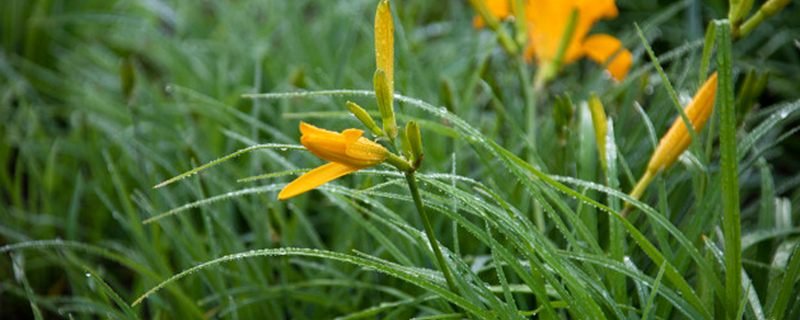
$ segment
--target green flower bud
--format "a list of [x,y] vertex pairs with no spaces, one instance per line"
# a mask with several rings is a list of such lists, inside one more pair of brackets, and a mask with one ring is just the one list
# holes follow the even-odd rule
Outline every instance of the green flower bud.
[[365,110],[355,103],[348,101],[346,105],[349,111],[357,118],[376,136],[380,137],[385,136],[384,132],[379,128],[375,122],[371,117]]

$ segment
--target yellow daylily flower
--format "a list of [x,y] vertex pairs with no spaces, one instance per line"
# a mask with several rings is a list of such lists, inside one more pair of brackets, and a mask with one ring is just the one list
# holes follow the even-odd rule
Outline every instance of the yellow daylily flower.
[[[632,56],[630,51],[622,48],[622,43],[615,37],[602,34],[588,35],[591,28],[600,18],[614,18],[618,15],[618,11],[613,0],[526,0],[524,5],[526,18],[529,42],[524,54],[526,59],[530,62],[535,57],[540,66],[550,63],[555,59],[559,46],[570,16],[573,10],[578,10],[577,24],[564,56],[563,64],[567,64],[575,61],[585,56],[603,65],[616,54],[615,58],[607,65],[607,69],[615,80],[623,80],[632,64]],[[509,6],[509,0],[485,0],[489,11],[494,15],[502,19],[513,13]],[[476,20],[476,27],[482,26],[482,20]]]
[[388,150],[382,146],[363,137],[363,131],[356,129],[346,129],[340,133],[322,129],[306,123],[301,122],[299,127],[302,134],[300,143],[313,154],[320,158],[331,162],[310,171],[297,178],[282,189],[278,196],[278,200],[284,200],[308,191],[344,175],[379,164],[386,160],[389,155]]

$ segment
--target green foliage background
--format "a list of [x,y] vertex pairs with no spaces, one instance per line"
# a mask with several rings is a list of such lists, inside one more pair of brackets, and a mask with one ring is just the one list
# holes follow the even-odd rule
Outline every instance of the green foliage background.
[[[250,153],[159,190],[151,187],[175,175],[248,146],[263,143],[298,144],[300,119],[335,131],[360,125],[343,107],[349,99],[377,113],[373,96],[327,95],[271,99],[243,99],[242,94],[343,89],[371,90],[374,65],[372,25],[376,1],[247,0],[229,1],[4,0],[0,5],[0,242],[0,318],[209,318],[276,319],[459,317],[458,312],[472,311],[473,318],[530,316],[574,318],[734,318],[715,283],[724,283],[723,223],[720,173],[719,122],[706,129],[686,159],[655,179],[642,201],[654,209],[635,213],[628,219],[643,238],[632,237],[612,216],[553,186],[556,180],[584,197],[617,210],[646,165],[655,141],[677,116],[672,101],[633,24],[640,25],[682,103],[689,100],[706,75],[698,74],[708,22],[728,16],[724,1],[617,1],[620,17],[599,22],[592,31],[617,35],[635,55],[629,77],[617,85],[606,80],[600,67],[586,60],[567,66],[539,100],[533,148],[526,139],[524,86],[518,74],[532,77],[536,66],[519,65],[498,46],[491,31],[472,29],[473,12],[467,1],[394,0],[396,93],[429,102],[395,101],[400,123],[416,118],[421,124],[425,156],[421,174],[423,196],[459,283],[459,292],[440,292],[443,285],[402,177],[383,166],[355,174],[288,201],[278,202],[275,194],[296,175],[285,174],[243,183],[236,179],[319,166],[323,162],[306,152],[276,148]],[[786,319],[800,319],[797,246],[800,170],[798,129],[800,6],[792,4],[732,47],[732,71],[738,103],[747,72],[769,73],[769,83],[753,111],[739,118],[736,135],[741,216],[744,318],[757,319],[778,315]],[[581,104],[597,91],[612,122],[618,159],[608,181],[600,168],[590,118]],[[231,257],[172,282],[137,306],[129,305],[145,292],[181,271],[239,252],[249,257]],[[650,241],[697,295],[695,301],[639,246]],[[568,93],[576,109],[564,132],[557,133],[552,116],[555,97]],[[176,208],[182,211],[148,225],[141,221]],[[553,301],[550,314],[537,291]],[[536,168],[555,180],[535,178]]]

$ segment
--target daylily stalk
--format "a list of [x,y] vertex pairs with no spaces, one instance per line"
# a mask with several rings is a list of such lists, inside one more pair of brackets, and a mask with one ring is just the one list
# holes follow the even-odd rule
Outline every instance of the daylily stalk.
[[431,224],[423,204],[415,176],[413,171],[405,174],[413,200],[421,219],[427,237],[430,243],[440,269],[442,272],[449,288],[453,293],[457,293],[457,287],[450,272],[449,267],[440,249]]
[[565,55],[574,35],[578,19],[579,12],[577,8],[572,10],[569,16],[560,41],[559,46],[554,58],[540,66],[535,76],[534,87],[537,91],[541,91],[545,84],[554,78],[564,61]]
[[497,14],[500,11],[506,13],[499,18],[503,18],[509,15],[508,0],[490,0],[491,7],[487,7],[487,2],[483,0],[469,0],[470,3],[480,16],[480,20],[476,19],[474,22],[475,27],[482,26],[484,22],[491,30],[495,32],[502,47],[506,50],[509,55],[514,56],[519,52],[519,48],[507,31],[501,24]]
[[779,12],[793,0],[769,0],[761,6],[757,12],[738,27],[732,24],[733,31],[732,35],[734,40],[742,38],[746,36],[754,30],[759,25],[763,22]]
[[[691,144],[692,140],[685,123],[679,119],[676,119],[668,131],[661,139],[647,166],[646,171],[630,194],[631,198],[638,199],[642,196],[651,181],[659,171],[666,170],[674,164],[682,153],[686,151]],[[702,130],[710,116],[713,110],[717,88],[717,73],[714,73],[703,85],[697,92],[690,103],[685,107],[684,112],[692,125],[694,130],[698,132]]]

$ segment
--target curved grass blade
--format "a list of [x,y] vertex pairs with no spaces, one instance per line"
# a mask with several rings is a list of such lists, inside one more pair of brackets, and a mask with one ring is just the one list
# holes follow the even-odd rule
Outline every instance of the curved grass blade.
[[198,173],[198,172],[238,156],[245,153],[261,149],[277,149],[286,150],[290,149],[295,150],[305,150],[305,148],[299,145],[283,144],[262,144],[253,146],[238,150],[230,154],[207,163],[201,166],[188,171],[160,183],[152,188],[159,188]]
[[86,275],[96,282],[100,287],[122,310],[126,316],[131,319],[140,319],[127,303],[101,278],[91,269],[87,267],[83,267],[86,269]]
[[367,259],[356,256],[323,250],[300,248],[281,248],[277,249],[266,249],[254,250],[236,254],[228,255],[209,261],[200,264],[176,274],[152,288],[134,301],[130,306],[135,306],[164,287],[186,276],[196,272],[221,263],[256,257],[295,256],[322,258],[352,264],[381,272],[412,284],[431,292],[468,311],[484,319],[491,319],[495,317],[488,311],[484,310],[461,297],[449,291],[438,284],[420,278],[418,274],[404,269],[392,267]]
[[145,225],[190,209],[213,203],[219,201],[230,199],[238,196],[252,194],[257,194],[276,191],[284,187],[285,184],[273,184],[254,188],[243,189],[215,196],[186,204],[182,206],[141,221]]

